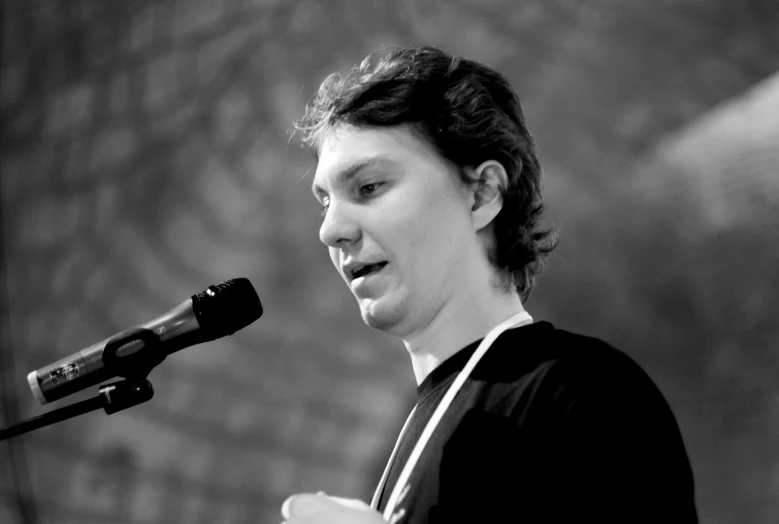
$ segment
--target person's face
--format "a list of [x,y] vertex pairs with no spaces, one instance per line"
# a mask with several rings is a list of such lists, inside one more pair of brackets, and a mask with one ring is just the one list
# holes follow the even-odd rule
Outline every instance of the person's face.
[[[325,139],[314,179],[314,192],[325,207],[320,233],[320,240],[328,246],[332,261],[358,301],[365,324],[402,337],[428,324],[448,301],[462,291],[467,278],[469,252],[476,246],[466,189],[451,165],[407,126],[384,128],[361,128],[343,125]],[[370,264],[365,275],[358,270],[366,264]]]

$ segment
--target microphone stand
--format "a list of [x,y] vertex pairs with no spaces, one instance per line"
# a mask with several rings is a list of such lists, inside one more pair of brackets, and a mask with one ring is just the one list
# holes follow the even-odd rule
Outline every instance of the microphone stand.
[[100,387],[98,395],[89,399],[72,404],[9,426],[0,430],[0,441],[80,415],[103,408],[108,415],[148,401],[153,397],[152,385],[146,378],[138,381],[125,379]]
[[[109,415],[150,400],[154,394],[152,385],[146,378],[152,369],[166,358],[166,353],[160,349],[160,341],[158,336],[150,330],[142,328],[134,328],[123,332],[112,338],[106,345],[102,354],[102,360],[111,377],[119,376],[123,379],[100,387],[98,395],[89,399],[75,403],[29,419],[0,430],[0,441],[86,413],[102,408]],[[124,354],[120,357],[118,353],[127,348],[131,348],[134,353]],[[142,344],[134,344],[140,341]]]

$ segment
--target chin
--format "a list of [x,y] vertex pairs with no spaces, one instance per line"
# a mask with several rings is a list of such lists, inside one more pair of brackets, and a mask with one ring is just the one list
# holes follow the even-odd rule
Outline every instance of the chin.
[[362,318],[366,325],[378,330],[392,334],[405,318],[403,308],[396,304],[387,304],[386,301],[375,301],[371,300],[360,304],[360,309]]

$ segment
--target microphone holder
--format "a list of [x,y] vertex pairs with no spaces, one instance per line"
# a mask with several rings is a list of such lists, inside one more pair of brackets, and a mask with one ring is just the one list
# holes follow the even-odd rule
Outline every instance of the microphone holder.
[[72,404],[29,419],[0,430],[0,441],[80,415],[103,408],[108,415],[148,401],[153,397],[153,386],[147,379],[137,380],[124,379],[100,387],[98,395],[89,399]]
[[[6,428],[0,429],[0,441],[102,408],[109,415],[150,400],[154,394],[152,385],[146,378],[152,369],[166,358],[165,352],[161,351],[159,337],[149,329],[134,328],[121,333],[109,341],[103,351],[102,360],[111,377],[122,376],[122,380],[100,386],[97,396],[53,410],[49,412],[12,425]],[[120,357],[119,352],[127,351],[129,347],[129,352]]]

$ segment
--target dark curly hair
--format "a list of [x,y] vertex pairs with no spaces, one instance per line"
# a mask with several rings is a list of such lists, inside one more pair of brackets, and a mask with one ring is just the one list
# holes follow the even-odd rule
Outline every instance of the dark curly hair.
[[387,49],[370,54],[358,65],[343,72],[329,75],[309,102],[304,117],[295,124],[295,129],[301,132],[304,144],[310,147],[316,160],[326,135],[341,123],[370,128],[409,124],[445,158],[458,166],[462,182],[469,185],[476,182],[467,175],[464,167],[474,168],[488,160],[499,161],[507,171],[508,187],[500,187],[504,205],[494,221],[496,243],[488,256],[501,275],[501,286],[506,292],[517,291],[523,301],[527,299],[548,255],[556,247],[557,239],[554,231],[538,229],[538,221],[544,209],[541,199],[542,172],[535,150],[535,145],[525,122],[519,98],[503,75],[475,61],[449,55],[433,47]]

